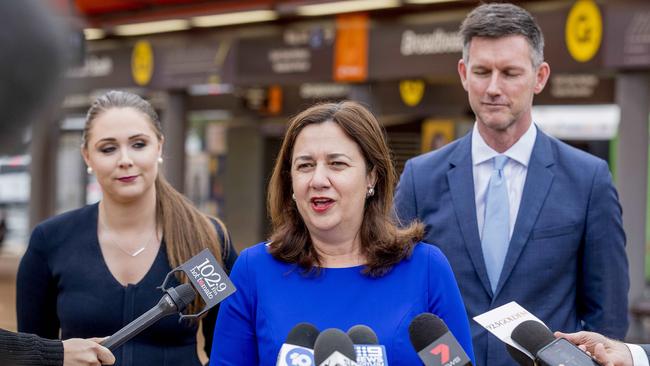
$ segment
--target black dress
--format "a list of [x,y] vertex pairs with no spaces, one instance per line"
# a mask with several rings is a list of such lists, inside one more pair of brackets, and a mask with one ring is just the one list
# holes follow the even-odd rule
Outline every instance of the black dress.
[[[138,284],[124,286],[117,281],[109,270],[102,255],[97,235],[98,203],[51,218],[38,225],[33,231],[28,248],[20,264],[17,281],[17,307],[18,331],[32,333],[47,338],[59,338],[59,328],[62,339],[98,337],[109,336],[154,306],[161,298],[162,292],[157,288],[171,269],[163,241],[151,267]],[[198,324],[179,323],[177,314],[163,319],[114,351],[117,366],[175,365],[200,365],[197,353],[196,335]],[[213,309],[202,322],[206,343],[205,351],[209,356],[217,308]],[[222,248],[224,267],[229,272],[237,256],[232,244],[228,241]],[[174,278],[171,286],[180,284]],[[218,229],[223,244],[223,233]]]

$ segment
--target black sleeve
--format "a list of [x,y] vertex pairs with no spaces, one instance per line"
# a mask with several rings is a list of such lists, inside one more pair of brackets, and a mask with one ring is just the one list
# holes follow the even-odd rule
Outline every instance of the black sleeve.
[[[221,243],[222,260],[226,273],[230,274],[232,268],[238,256],[238,255],[232,243],[230,236],[227,232],[224,232],[225,227],[213,220],[213,224],[214,224]],[[207,356],[210,357],[213,340],[214,330],[218,312],[219,305],[214,307],[214,308],[207,312],[206,316],[202,320],[202,331],[205,341],[204,349]]]
[[58,366],[63,365],[63,345],[61,341],[55,340],[47,340],[34,335],[23,333],[13,333],[0,328],[0,364],[8,366],[26,366],[30,365],[53,366]]
[[33,334],[50,339],[58,339],[60,324],[57,313],[57,284],[52,275],[48,261],[48,254],[45,249],[47,240],[42,228],[38,225],[32,233],[28,247],[20,263],[17,276],[16,299],[17,321],[18,331]]

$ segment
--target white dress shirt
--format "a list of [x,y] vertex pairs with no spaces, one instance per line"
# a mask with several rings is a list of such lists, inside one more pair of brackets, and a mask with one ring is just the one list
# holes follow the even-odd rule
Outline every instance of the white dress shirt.
[[[528,165],[537,134],[537,128],[532,122],[529,128],[520,139],[503,154],[509,158],[503,170],[506,179],[509,204],[509,238],[511,238],[517,216],[526,178]],[[475,123],[472,133],[472,141],[471,152],[472,156],[476,214],[478,224],[479,234],[482,240],[486,201],[486,194],[493,168],[493,159],[498,153],[488,145],[481,136]]]
[[632,356],[634,366],[648,366],[649,364],[648,356],[644,350],[643,349],[643,348],[635,344],[627,344],[626,342],[626,345],[629,349]]

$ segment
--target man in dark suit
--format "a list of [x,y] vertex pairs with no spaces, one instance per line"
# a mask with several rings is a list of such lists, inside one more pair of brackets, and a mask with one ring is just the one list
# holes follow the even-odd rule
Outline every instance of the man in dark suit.
[[[448,258],[455,273],[470,318],[512,301],[516,301],[552,328],[566,331],[593,330],[615,338],[623,338],[628,327],[627,312],[628,270],[620,205],[606,162],[546,135],[533,124],[531,112],[533,96],[543,90],[550,73],[550,67],[543,59],[543,34],[528,12],[513,4],[482,4],[467,15],[460,29],[464,42],[463,57],[458,64],[458,71],[476,119],[472,132],[445,147],[409,160],[406,165],[396,192],[395,202],[398,217],[405,223],[417,219],[425,223],[426,241],[438,246]],[[472,334],[476,361],[479,366],[514,365],[501,342],[476,323],[471,321]]]
[[567,334],[556,331],[555,336],[565,338],[589,353],[604,366],[648,366],[650,357],[650,345],[643,345],[629,344],[614,340],[597,333],[585,331]]

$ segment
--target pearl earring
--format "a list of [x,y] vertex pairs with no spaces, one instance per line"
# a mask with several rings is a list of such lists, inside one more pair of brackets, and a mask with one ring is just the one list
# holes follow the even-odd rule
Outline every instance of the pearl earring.
[[367,193],[366,197],[368,198],[373,196],[375,192],[374,189],[374,187],[369,187]]
[[292,198],[295,202],[296,200],[296,198],[295,193],[292,193]]
[[89,165],[86,170],[87,174],[89,174],[89,175],[93,173],[93,171],[91,167]]
[[157,161],[158,161],[159,164],[162,164],[163,162],[163,158],[162,157],[158,157]]

